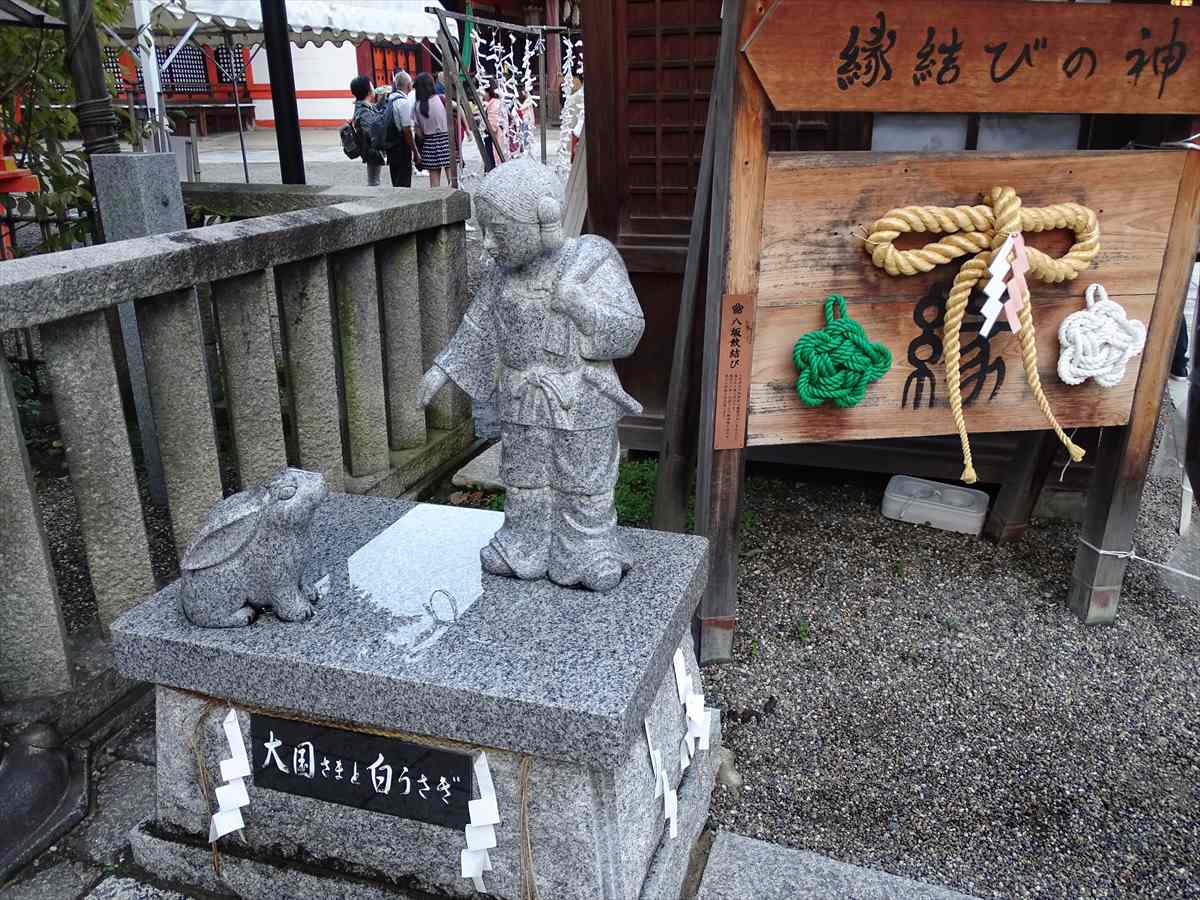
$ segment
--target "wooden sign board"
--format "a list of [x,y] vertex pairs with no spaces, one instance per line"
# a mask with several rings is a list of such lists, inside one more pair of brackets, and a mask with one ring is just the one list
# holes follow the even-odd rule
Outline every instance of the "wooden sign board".
[[[994,185],[1012,186],[1030,208],[1073,201],[1096,210],[1101,225],[1101,248],[1091,267],[1073,281],[1052,286],[1031,278],[1040,378],[1057,418],[1066,428],[1116,425],[1128,422],[1140,358],[1132,360],[1119,386],[1066,385],[1057,377],[1058,327],[1066,316],[1083,308],[1087,285],[1099,281],[1130,316],[1149,324],[1186,157],[1182,151],[1113,151],[1059,155],[921,154],[769,154],[766,178],[746,442],[750,445],[947,434],[955,431],[948,404],[941,342],[945,297],[959,264],[951,262],[923,275],[893,277],[873,265],[861,239],[873,222],[892,209],[908,205],[975,205]],[[805,407],[796,396],[792,346],[799,336],[824,325],[823,302],[832,293],[841,294],[871,340],[887,344],[894,358],[890,373],[869,387],[864,401],[853,408]],[[961,341],[964,409],[969,432],[1029,430],[1047,428],[1028,385],[1017,339],[1004,327],[989,340],[978,338],[981,295],[965,317]],[[1070,233],[1026,234],[1029,244],[1057,257],[1071,245]],[[915,235],[905,249],[929,243],[931,235]]]
[[1162,114],[1195,112],[1200,94],[1200,8],[1122,4],[1032,3],[1009,0],[841,0],[837,4],[815,0],[776,0],[745,45],[745,53],[773,106],[780,111],[826,110],[900,112],[1038,112]]

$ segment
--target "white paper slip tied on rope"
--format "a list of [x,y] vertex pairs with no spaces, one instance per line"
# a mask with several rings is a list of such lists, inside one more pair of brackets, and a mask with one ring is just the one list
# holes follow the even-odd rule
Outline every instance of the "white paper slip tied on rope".
[[704,724],[702,732],[699,739],[699,750],[705,751],[710,749],[711,730],[714,722],[719,716],[719,709],[713,708],[705,707],[704,712]]
[[654,799],[661,797],[665,787],[665,774],[663,770],[663,763],[661,752],[653,747],[649,718],[643,720],[652,773],[654,777]]
[[679,701],[681,705],[685,705],[687,697],[692,693],[692,679],[687,670],[684,654],[682,648],[677,648],[673,657],[673,666]]
[[465,879],[471,879],[477,891],[482,892],[486,890],[482,876],[483,872],[492,870],[488,849],[498,846],[494,826],[500,823],[500,818],[493,780],[485,752],[480,752],[474,761],[473,770],[481,797],[469,801],[470,823],[465,826],[466,847],[460,851],[461,876]]
[[249,797],[243,778],[250,776],[250,767],[245,748],[245,744],[236,711],[231,709],[223,721],[223,727],[230,750],[231,757],[220,762],[221,775],[226,784],[218,786],[215,791],[218,809],[211,818],[209,836],[210,843],[229,833],[245,828],[241,809],[249,805]]

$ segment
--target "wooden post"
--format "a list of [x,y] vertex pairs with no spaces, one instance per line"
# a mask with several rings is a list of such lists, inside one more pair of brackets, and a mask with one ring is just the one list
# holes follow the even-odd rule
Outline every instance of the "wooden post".
[[[600,199],[611,195],[621,182],[620,165],[615,153],[597,152],[596,148],[610,147],[609,136],[618,130],[616,110],[618,104],[601,102],[587,108],[584,126],[592,152],[588,168],[588,195],[590,200],[587,219],[589,232],[605,237],[615,243],[619,240],[619,204],[604,202]],[[616,4],[607,2],[590,3],[583,21],[584,45],[588,48],[587,67],[588,84],[618,86],[616,58],[613,45],[617,33]],[[727,17],[731,6],[725,5]]]
[[451,47],[445,33],[439,32],[438,38],[439,50],[442,57],[446,95],[444,99],[448,105],[447,116],[449,131],[449,185],[455,188],[459,187],[458,168],[459,149],[457,141],[459,133],[456,102],[458,83],[451,70],[456,70]]
[[1069,604],[1084,622],[1091,624],[1110,623],[1114,621],[1148,465],[1176,329],[1200,238],[1200,152],[1188,151],[1157,288],[1157,295],[1127,426],[1104,430],[1096,460],[1092,486],[1089,491],[1075,560]]
[[457,109],[456,116],[461,119],[463,124],[472,136],[482,159],[486,162],[486,155],[483,142],[473,117],[467,109],[465,78],[470,77],[460,69],[458,46],[444,28],[439,36],[445,39],[451,51],[449,57],[444,57],[447,86],[449,92],[449,82],[453,80]]
[[714,120],[716,104],[710,102],[705,130],[701,162],[691,223],[691,230],[677,322],[667,399],[661,437],[657,471],[653,528],[682,533],[686,528],[688,491],[691,472],[688,465],[694,454],[694,443],[689,435],[688,420],[690,389],[695,381],[692,362],[692,328],[695,317],[701,268],[707,264],[707,246],[711,200],[715,133]]
[[62,15],[67,24],[66,47],[66,58],[76,95],[75,109],[86,154],[120,152],[117,134],[117,123],[103,69],[94,19],[94,5],[92,0],[62,0]]
[[1057,436],[1052,431],[1033,431],[1025,433],[1019,438],[1008,475],[986,520],[984,531],[989,538],[997,543],[1005,543],[1019,539],[1027,527],[1059,443]]
[[737,603],[738,530],[741,507],[745,448],[715,450],[717,362],[721,346],[721,315],[726,295],[745,296],[751,313],[757,286],[768,141],[768,99],[744,55],[739,50],[763,17],[766,4],[727,0],[718,59],[718,79],[714,93],[716,131],[707,293],[705,316],[705,363],[702,383],[696,518],[698,531],[709,538],[711,563],[708,586],[700,608],[700,662],[711,662],[731,658]]
[[[498,164],[507,160],[507,151],[501,147],[497,136],[487,119],[485,109],[473,79],[469,72],[463,71],[461,75],[461,83],[468,93],[471,100],[480,113],[485,129],[493,142],[493,152]],[[446,17],[446,11],[440,8],[427,8],[427,12],[438,14],[441,32],[445,37],[452,51],[457,53],[457,43],[450,37]],[[484,155],[486,169],[486,157],[481,146],[481,154]]]

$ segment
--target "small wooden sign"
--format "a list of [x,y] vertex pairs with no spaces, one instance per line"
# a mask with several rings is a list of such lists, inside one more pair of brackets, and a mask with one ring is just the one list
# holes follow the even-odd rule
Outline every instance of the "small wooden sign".
[[715,448],[719,450],[738,448],[745,446],[747,410],[750,382],[753,344],[754,296],[730,294],[723,297],[721,315],[721,349],[716,388]]
[[775,109],[905,112],[1027,112],[1164,114],[1200,111],[1200,8],[1119,4],[1034,3],[1017,0],[844,0],[836,4],[814,0],[777,0],[745,46],[747,56]]
[[252,714],[251,723],[253,779],[255,786],[460,830],[470,821],[468,804],[472,794],[472,754],[379,736]]

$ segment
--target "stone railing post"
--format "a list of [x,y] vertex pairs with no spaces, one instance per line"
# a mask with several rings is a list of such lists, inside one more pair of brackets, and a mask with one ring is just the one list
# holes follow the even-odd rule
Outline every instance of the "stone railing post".
[[54,575],[45,538],[7,362],[0,357],[0,510],[4,510],[4,526],[0,530],[0,698],[9,701],[66,691],[73,682]]
[[331,261],[332,280],[337,311],[337,323],[347,428],[349,471],[352,476],[359,477],[388,469],[390,462],[386,417],[379,292],[374,247],[369,244],[335,254]]
[[425,412],[417,406],[417,390],[423,374],[422,333],[417,238],[412,234],[376,244],[383,322],[390,447],[396,451],[422,446],[426,440]]
[[193,536],[203,523],[211,506],[222,498],[222,488],[210,397],[208,371],[196,292],[194,287],[137,301],[137,315],[150,394],[153,407],[171,521],[178,555],[182,558]]
[[[427,369],[435,357],[449,342],[466,310],[466,261],[465,230],[462,221],[422,232],[418,235],[419,271],[423,367]],[[428,408],[428,423],[431,428],[450,429],[469,419],[471,412],[470,399],[452,382],[442,389]]]
[[225,395],[237,454],[239,474],[243,490],[264,481],[286,463],[286,450],[271,325],[273,295],[266,270],[259,270],[245,275],[212,283],[212,293],[225,373]]
[[113,359],[109,333],[104,312],[92,312],[42,325],[41,330],[48,373],[76,500],[91,579],[94,589],[101,623],[106,629],[116,617],[155,590],[146,532]]
[[283,340],[288,368],[288,379],[300,467],[323,473],[331,490],[342,491],[345,477],[340,424],[336,358],[327,257],[319,256],[276,267],[277,291],[281,307]]

